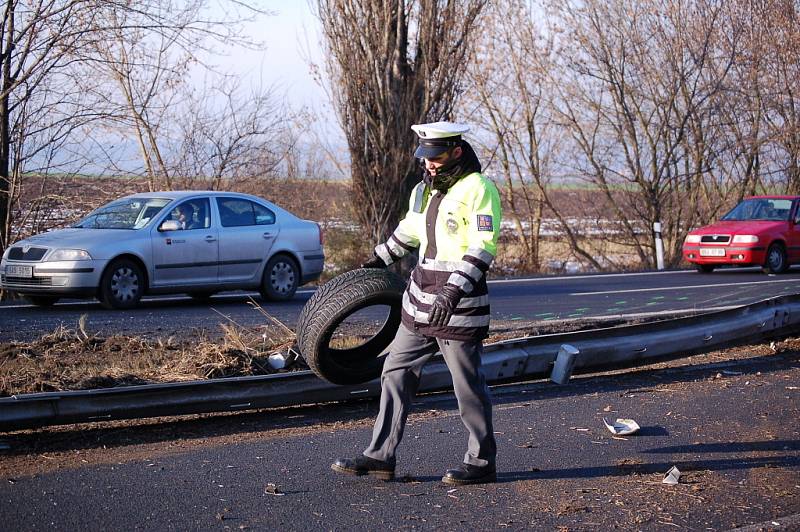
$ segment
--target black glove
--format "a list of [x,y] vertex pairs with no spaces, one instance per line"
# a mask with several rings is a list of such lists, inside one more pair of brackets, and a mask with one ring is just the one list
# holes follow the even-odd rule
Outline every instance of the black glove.
[[373,257],[365,262],[359,267],[364,268],[369,268],[386,269],[387,265],[381,258],[374,254]]
[[429,323],[433,326],[443,326],[447,324],[461,298],[461,294],[458,288],[452,285],[445,285],[437,296],[431,308],[429,315]]

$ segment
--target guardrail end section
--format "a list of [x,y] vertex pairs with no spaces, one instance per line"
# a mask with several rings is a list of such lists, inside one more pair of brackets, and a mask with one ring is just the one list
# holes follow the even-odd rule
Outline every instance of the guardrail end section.
[[550,379],[557,384],[567,384],[570,378],[577,358],[580,352],[577,348],[569,344],[562,344],[557,354]]

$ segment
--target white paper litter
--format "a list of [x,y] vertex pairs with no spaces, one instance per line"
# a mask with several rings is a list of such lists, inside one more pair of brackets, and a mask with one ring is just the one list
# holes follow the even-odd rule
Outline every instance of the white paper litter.
[[284,492],[277,487],[275,483],[268,483],[265,488],[264,491],[265,494],[279,496],[284,496],[285,494]]
[[617,418],[613,424],[608,422],[605,418],[603,418],[604,424],[612,434],[619,435],[627,435],[636,433],[640,428],[636,421],[629,419]]
[[286,365],[286,360],[283,354],[277,353],[268,356],[268,361],[271,367],[275,369],[283,369]]
[[673,466],[665,475],[661,483],[667,484],[674,485],[678,484],[681,473],[677,468],[678,467]]

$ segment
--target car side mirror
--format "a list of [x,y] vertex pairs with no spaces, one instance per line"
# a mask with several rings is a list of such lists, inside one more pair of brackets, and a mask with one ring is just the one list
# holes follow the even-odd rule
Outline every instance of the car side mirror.
[[169,231],[175,231],[181,229],[180,223],[175,220],[166,220],[160,225],[159,230],[160,232]]

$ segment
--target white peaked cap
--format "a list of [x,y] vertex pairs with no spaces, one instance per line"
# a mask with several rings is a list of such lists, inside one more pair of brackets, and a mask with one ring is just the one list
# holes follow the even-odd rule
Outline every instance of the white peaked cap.
[[419,136],[419,144],[414,155],[418,158],[430,159],[439,156],[445,152],[457,146],[461,145],[461,134],[468,132],[470,128],[466,125],[443,121],[433,123],[412,125],[411,128]]
[[438,122],[412,125],[411,128],[420,138],[429,139],[445,138],[449,137],[458,136],[468,132],[471,128],[467,125],[444,121]]

